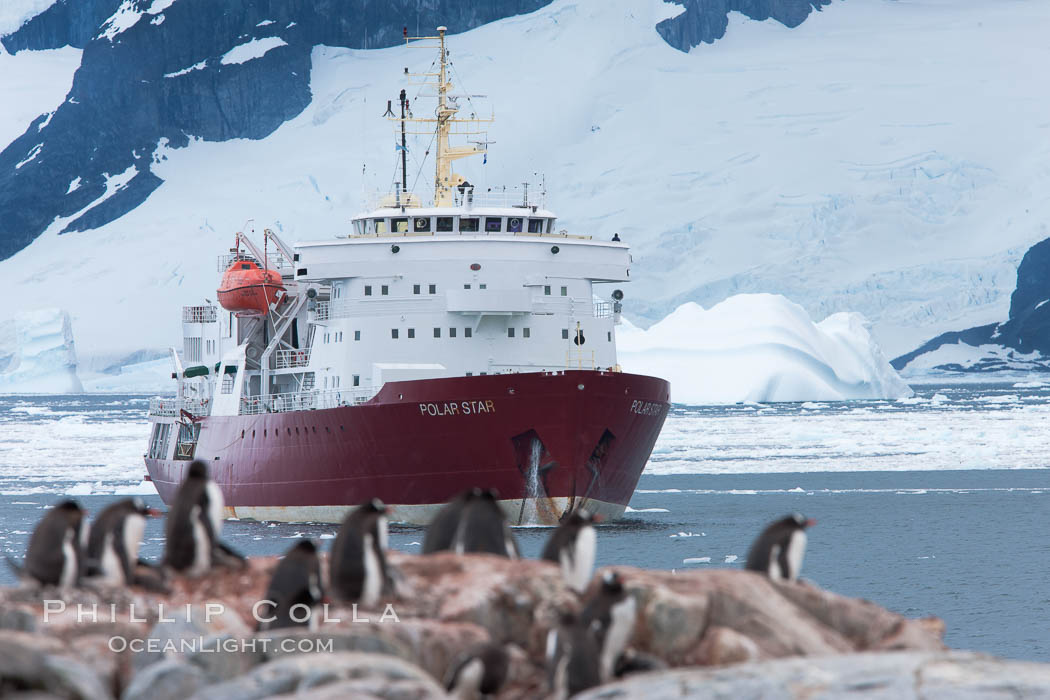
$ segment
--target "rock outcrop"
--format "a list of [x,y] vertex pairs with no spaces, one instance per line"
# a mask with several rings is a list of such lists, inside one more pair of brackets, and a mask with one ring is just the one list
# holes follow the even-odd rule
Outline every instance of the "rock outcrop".
[[946,346],[959,345],[974,348],[986,347],[986,355],[964,365],[957,362],[947,362],[933,367],[940,370],[962,372],[991,372],[1003,370],[1050,372],[1050,270],[1050,239],[1044,239],[1027,250],[1018,267],[1016,287],[1012,294],[1008,318],[1004,321],[957,331],[946,332],[928,341],[918,348],[893,360],[891,364],[896,370],[904,370],[913,362]]
[[[369,610],[336,603],[318,612],[317,625],[255,634],[254,605],[263,598],[275,558],[256,558],[242,571],[222,571],[200,580],[178,579],[167,597],[136,590],[79,590],[60,595],[55,590],[0,589],[0,690],[43,691],[60,697],[137,699],[255,697],[294,692],[310,697],[442,698],[441,680],[460,654],[489,639],[505,645],[510,653],[510,679],[499,698],[538,698],[546,693],[544,659],[546,635],[563,611],[580,611],[580,598],[563,583],[558,568],[548,562],[446,553],[424,556],[390,553],[399,574],[398,594]],[[773,659],[905,650],[915,659],[941,658],[943,628],[937,620],[908,620],[869,602],[843,597],[807,584],[777,583],[745,570],[672,572],[616,567],[628,592],[636,598],[638,614],[631,648],[675,668],[745,663],[743,670]],[[634,697],[629,680],[616,697]]]

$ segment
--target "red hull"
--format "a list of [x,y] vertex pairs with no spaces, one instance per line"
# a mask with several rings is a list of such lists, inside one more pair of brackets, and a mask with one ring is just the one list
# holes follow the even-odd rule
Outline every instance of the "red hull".
[[[471,486],[497,489],[512,521],[552,523],[567,509],[581,505],[617,518],[628,504],[663,424],[669,405],[669,384],[660,378],[609,372],[569,371],[556,374],[537,373],[450,378],[389,383],[368,403],[331,409],[253,415],[204,417],[195,456],[207,462],[224,495],[229,515],[262,519],[338,521],[348,508],[375,496],[394,507],[394,520],[425,523],[439,505]],[[146,459],[147,469],[164,503],[170,503],[189,461]]]

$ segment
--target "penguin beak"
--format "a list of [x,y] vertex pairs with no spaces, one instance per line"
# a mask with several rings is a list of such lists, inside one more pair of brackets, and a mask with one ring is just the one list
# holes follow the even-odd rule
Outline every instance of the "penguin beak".
[[596,524],[603,522],[606,519],[600,514],[595,514],[592,518],[592,522]]
[[161,511],[155,508],[148,508],[146,511],[146,517],[159,517],[162,515]]
[[817,524],[817,520],[810,518],[805,521],[804,525],[805,529],[813,526]]

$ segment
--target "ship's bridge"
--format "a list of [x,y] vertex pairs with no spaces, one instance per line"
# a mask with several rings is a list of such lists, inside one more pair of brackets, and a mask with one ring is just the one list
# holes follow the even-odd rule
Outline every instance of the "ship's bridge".
[[468,185],[456,192],[453,206],[437,206],[432,203],[423,204],[417,195],[409,193],[396,193],[377,196],[371,203],[371,211],[352,217],[350,236],[361,237],[373,236],[448,235],[464,234],[471,235],[558,235],[566,238],[568,232],[556,230],[556,215],[544,207],[543,195],[530,197],[527,187],[519,193],[518,189],[503,189],[474,194],[474,188]]

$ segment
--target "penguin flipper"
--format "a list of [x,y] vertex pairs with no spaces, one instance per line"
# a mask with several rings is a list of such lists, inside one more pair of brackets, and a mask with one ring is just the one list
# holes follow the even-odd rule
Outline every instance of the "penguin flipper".
[[246,568],[247,564],[246,557],[222,541],[215,541],[213,547],[213,554],[212,559],[214,564],[220,566],[228,568],[239,569]]
[[25,578],[25,570],[23,565],[19,565],[12,557],[5,555],[5,559],[8,565],[19,579]]
[[141,587],[148,591],[156,593],[170,594],[171,590],[163,570],[149,565],[144,566],[136,566],[132,581],[133,585]]

